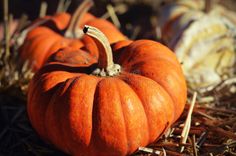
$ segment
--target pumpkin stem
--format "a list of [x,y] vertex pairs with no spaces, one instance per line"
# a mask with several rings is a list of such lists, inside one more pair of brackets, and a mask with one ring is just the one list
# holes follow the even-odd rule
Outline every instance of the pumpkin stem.
[[211,10],[213,5],[213,1],[211,0],[205,0],[205,8],[204,9],[205,13],[209,13]]
[[65,37],[72,38],[81,38],[83,34],[81,29],[77,30],[77,27],[81,21],[82,17],[83,19],[84,14],[88,12],[88,11],[93,5],[93,1],[91,0],[84,0],[81,4],[76,10],[73,14],[68,27],[65,33]]
[[101,31],[96,28],[91,26],[85,25],[83,32],[88,35],[94,39],[99,49],[99,55],[98,64],[98,68],[94,70],[92,74],[94,75],[101,76],[114,76],[119,74],[121,70],[121,66],[117,64],[114,64],[113,59],[112,50],[110,46],[110,44],[107,38]]

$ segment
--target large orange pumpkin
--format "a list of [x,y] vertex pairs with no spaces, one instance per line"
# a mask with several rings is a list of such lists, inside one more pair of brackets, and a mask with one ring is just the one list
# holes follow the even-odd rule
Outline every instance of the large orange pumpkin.
[[109,46],[109,42],[100,31],[95,28],[90,26],[86,26],[83,31],[94,38],[99,49],[99,60],[96,60],[87,53],[81,50],[77,51],[71,47],[62,49],[56,53],[50,58],[50,62],[40,69],[35,75],[30,83],[28,95],[28,103],[27,107],[30,120],[33,126],[42,137],[53,144],[58,148],[71,155],[128,155],[134,152],[141,146],[145,146],[155,141],[172,123],[176,121],[182,112],[186,101],[186,84],[180,65],[172,51],[161,44],[151,40],[125,41],[118,42],[113,45],[113,49]]
[[21,52],[20,57],[23,62],[28,60],[34,71],[38,70],[45,62],[50,55],[58,50],[58,49],[69,46],[80,48],[84,46],[95,58],[99,54],[94,42],[88,37],[82,37],[81,34],[82,30],[80,29],[86,24],[88,24],[99,28],[102,32],[106,34],[108,38],[110,43],[113,43],[122,40],[126,39],[126,37],[112,24],[108,21],[95,17],[91,14],[87,13],[87,11],[92,5],[92,0],[85,0],[77,10],[72,18],[71,18],[70,14],[63,12],[64,13],[59,13],[53,16],[47,16],[33,23],[41,22],[42,24],[32,29],[27,35],[25,39],[23,44],[20,49]]

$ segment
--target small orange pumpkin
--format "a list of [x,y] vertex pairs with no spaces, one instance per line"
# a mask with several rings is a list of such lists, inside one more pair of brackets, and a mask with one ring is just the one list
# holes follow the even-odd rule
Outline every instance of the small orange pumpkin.
[[176,121],[182,112],[186,101],[186,84],[180,65],[172,51],[163,45],[154,41],[147,40],[129,41],[124,41],[118,42],[113,45],[114,56],[114,63],[112,50],[106,37],[96,28],[86,25],[83,31],[94,39],[99,49],[99,60],[96,60],[87,53],[80,49],[79,52],[70,47],[61,50],[51,56],[50,62],[40,69],[35,75],[30,83],[28,97],[28,103],[27,107],[30,120],[33,126],[42,137],[53,144],[60,149],[71,155],[126,155],[131,154],[137,150],[139,146],[145,146],[155,141],[172,123]]
[[88,24],[99,28],[102,32],[106,34],[111,44],[117,41],[127,39],[114,25],[107,21],[103,19],[96,18],[91,14],[87,13],[87,11],[92,5],[92,0],[85,0],[81,5],[74,14],[72,18],[69,14],[64,12],[57,14],[53,16],[47,16],[33,23],[41,22],[42,24],[32,29],[27,35],[25,39],[23,44],[20,49],[20,57],[23,62],[28,60],[32,67],[34,71],[38,70],[45,62],[50,55],[55,52],[59,49],[64,47],[71,46],[79,48],[85,46],[91,54],[96,58],[98,54],[98,49],[96,49],[95,43],[88,37],[82,37],[81,32],[82,32],[81,28],[86,24]]

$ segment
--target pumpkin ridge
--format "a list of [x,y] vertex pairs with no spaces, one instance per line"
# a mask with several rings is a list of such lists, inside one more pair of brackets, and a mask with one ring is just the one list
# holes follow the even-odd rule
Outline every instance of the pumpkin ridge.
[[[68,145],[67,138],[65,138],[65,135],[64,130],[62,117],[65,117],[61,115],[62,113],[62,111],[67,111],[63,109],[61,112],[59,108],[61,103],[57,104],[56,102],[58,102],[58,97],[59,99],[64,96],[62,95],[66,93],[67,89],[69,89],[71,85],[73,85],[76,80],[76,77],[72,77],[74,78],[70,78],[64,81],[60,86],[54,93],[48,103],[45,115],[45,119],[47,119],[48,120],[44,120],[46,129],[47,136],[50,136],[50,142],[57,146],[57,147],[62,149],[66,151],[66,152],[70,152],[68,149]],[[64,101],[64,99],[62,99],[62,104]]]
[[[70,101],[70,109],[73,111],[70,111],[69,116],[70,116],[69,119],[70,126],[68,129],[69,133],[70,131],[71,133],[70,137],[73,145],[74,143],[77,145],[74,145],[70,146],[75,148],[73,149],[77,149],[79,147],[75,147],[82,142],[82,146],[81,146],[83,153],[82,151],[83,154],[86,153],[85,150],[90,148],[91,144],[93,141],[93,116],[94,102],[96,97],[95,96],[97,85],[100,81],[100,79],[96,77],[92,77],[88,75],[83,75],[78,78],[77,76],[77,80],[80,80],[79,83],[75,84],[71,89],[69,93],[70,98],[73,94],[72,90],[76,89],[76,87],[80,89],[81,91],[81,82],[80,82],[82,78],[87,80],[84,80],[84,90],[86,90],[89,88],[93,90],[88,92],[90,94],[89,98],[87,93],[86,98],[84,97],[77,102],[81,104],[71,103],[74,101]],[[91,103],[87,105],[91,105],[90,109],[88,109],[92,111],[90,113],[91,116],[86,119],[81,120],[81,114],[79,117],[75,110],[79,108],[74,108],[82,105],[83,108],[85,102],[83,101],[89,101],[87,100],[91,100]],[[86,128],[82,133],[86,133],[84,137],[83,136],[81,133],[81,128],[81,127],[78,125],[83,124],[82,128],[83,126],[84,129],[84,121],[86,123],[88,119],[90,120],[91,118],[91,125],[87,125],[85,123]],[[79,151],[71,152],[74,156],[75,155],[82,152],[78,150]],[[92,81],[96,81],[96,84],[88,83]],[[75,138],[72,136],[77,136],[79,139]],[[82,122],[78,123],[77,119],[78,121],[82,120]],[[86,135],[88,133],[90,133],[89,136]],[[86,137],[89,137],[89,139],[88,141]],[[81,96],[79,95],[75,94],[78,96]],[[83,109],[82,113],[84,111]],[[85,114],[88,115],[90,114]],[[75,123],[77,124],[72,124]],[[77,118],[76,116],[77,114]],[[78,130],[79,128],[79,132]],[[78,135],[79,133],[79,137]]]
[[[55,102],[61,102],[64,104],[61,104],[61,109],[58,109],[60,110],[55,112],[59,114],[58,116],[60,116],[57,118],[60,122],[59,128],[61,132],[61,137],[63,141],[59,141],[59,142],[63,142],[64,146],[70,154],[71,153],[76,153],[69,147],[75,147],[76,141],[73,137],[74,131],[73,133],[72,126],[73,126],[70,121],[71,119],[71,108],[72,103],[70,99],[71,97],[72,92],[71,92],[76,84],[77,83],[78,83],[81,77],[86,76],[84,75],[81,75],[74,77],[72,79],[68,79],[64,82],[67,83],[68,80],[72,82],[68,82],[69,84],[67,88],[63,87],[64,90],[61,93],[63,97],[67,97],[59,101],[58,100]],[[60,106],[57,106],[56,109],[60,108]],[[79,148],[79,146],[76,148],[72,148],[75,149]],[[83,88],[84,87],[80,88],[83,89]]]
[[[170,90],[170,84],[168,84],[166,83],[168,82],[163,80],[168,80],[168,78],[171,78],[172,86],[186,86],[185,83],[186,82],[182,79],[183,75],[183,74],[180,67],[177,68],[173,63],[163,59],[164,60],[154,61],[149,61],[148,63],[143,61],[142,63],[140,60],[140,64],[135,64],[129,67],[129,65],[126,69],[126,71],[133,73],[135,73],[139,75],[143,75],[145,77],[149,77],[149,78],[154,80],[160,84],[168,93],[173,99],[173,100],[179,99],[178,100],[176,104],[175,101],[173,101],[175,108],[180,107],[181,107],[181,110],[183,109],[182,107],[184,104],[183,105],[183,101],[180,100],[175,93],[176,93],[176,91]],[[176,112],[176,120],[179,115],[180,110],[179,112]],[[162,70],[162,67],[165,66],[166,70]],[[182,88],[181,93],[184,93],[184,90]],[[181,89],[181,87],[179,87],[176,89]],[[167,71],[171,71],[169,72],[167,74]],[[177,80],[178,83],[176,83]],[[151,72],[154,71],[156,72]],[[175,84],[172,83],[174,83],[175,81]]]
[[[123,119],[125,129],[126,141],[126,147],[128,152],[129,150],[129,145],[128,147],[129,142],[128,144],[128,140],[127,137],[128,139],[128,135],[127,132],[128,134],[127,122],[124,116],[125,112],[124,114],[124,108],[122,106],[122,101],[120,101],[120,106]],[[117,90],[118,88],[117,83],[115,84],[116,88]],[[119,93],[119,100],[121,100],[121,96]]]
[[[98,80],[97,85],[95,87],[94,96],[93,94],[93,99],[94,99],[92,103],[92,122],[91,133],[91,137],[90,141],[89,148],[93,149],[95,147],[94,145],[96,141],[95,139],[97,138],[93,137],[97,135],[96,134],[94,129],[95,125],[94,127],[95,122],[94,119],[98,118],[94,115],[97,115],[93,112],[96,112],[96,98],[98,97],[96,97],[99,91],[99,88],[98,87],[102,79],[100,80]],[[94,153],[94,151],[90,151],[90,154],[93,155]]]
[[[171,73],[169,71],[168,77],[165,77],[163,81],[163,78],[161,79],[157,76],[150,75],[150,74],[146,72],[147,73],[142,73],[142,70],[140,75],[144,75],[142,76],[147,77],[154,80],[155,81],[166,91],[171,98],[173,102],[173,105],[175,109],[177,112],[179,108],[183,106],[183,102],[179,100],[177,95],[171,90],[169,90],[173,87],[170,87],[170,82],[167,83],[169,77],[170,78],[171,78],[172,83],[179,84],[177,85],[179,86],[183,86],[184,83],[178,73],[180,72],[175,68],[175,70],[171,70],[170,69]],[[175,121],[178,117],[179,115],[176,111],[175,113]],[[153,66],[149,65],[151,69],[155,69],[155,66]],[[157,73],[154,75],[161,75],[161,73]],[[147,68],[146,64],[145,66],[145,70]],[[182,112],[182,109],[184,108],[181,108],[180,112]],[[181,90],[182,92],[184,91],[182,90]],[[174,121],[171,123],[172,124]],[[173,85],[175,84],[171,84]],[[167,66],[166,67],[167,69]],[[177,82],[179,83],[176,83]]]
[[[37,89],[40,83],[40,82],[39,78],[34,84],[32,83],[30,83],[30,87],[31,85],[29,92],[28,90],[28,95],[32,95],[33,96],[28,96],[27,101],[30,101],[31,102],[30,106],[28,103],[27,106],[27,111],[29,112],[28,115],[29,119],[31,122],[33,127],[36,128],[38,134],[44,138],[46,140],[47,136],[45,134],[45,126],[38,126],[37,118],[37,115],[34,115],[37,113],[33,113],[34,109],[32,108],[36,107],[34,102],[31,101],[35,101],[35,100],[39,93],[38,93]],[[32,86],[33,84],[33,88]],[[36,122],[37,124],[35,124]]]
[[[35,95],[31,97],[31,104],[27,106],[27,110],[30,112],[32,112],[36,107],[39,110],[43,110],[42,112],[44,113],[42,117],[42,114],[34,113],[30,113],[29,115],[29,119],[32,121],[33,125],[33,127],[36,127],[37,131],[37,133],[41,136],[46,140],[48,140],[47,134],[45,124],[46,119],[45,116],[45,110],[47,110],[47,103],[44,103],[44,105],[38,105],[33,102],[39,98],[36,97],[41,96],[43,96],[36,90],[40,84],[42,83],[38,81],[38,82],[35,86],[33,93],[31,92],[32,95]],[[49,90],[44,93],[50,94],[48,93],[53,93],[59,89],[57,88],[60,88],[61,83],[58,83],[58,84]],[[36,126],[34,123],[37,123]],[[51,99],[47,100],[50,101]],[[50,96],[47,97],[50,98]]]
[[[139,77],[138,79],[142,79],[140,78],[146,79],[151,82],[155,83],[158,87],[159,88],[161,88],[162,92],[168,96],[171,101],[171,104],[173,108],[172,109],[174,108],[174,104],[172,99],[168,92],[162,87],[164,86],[162,86],[157,82],[151,79],[151,78],[136,74],[131,73],[126,75],[128,75],[128,77],[132,76]],[[143,105],[146,115],[147,119],[153,117],[148,117],[144,104],[144,100],[143,97],[141,97],[140,93],[137,93],[135,88],[139,88],[136,86],[135,87],[136,83],[134,82],[130,82],[133,80],[129,80],[131,78],[128,78],[128,81],[127,78],[127,76],[123,76],[122,74],[121,79],[129,85],[135,92],[139,98]],[[171,119],[170,120],[167,113],[164,113],[165,119],[166,119],[166,123],[162,123],[166,126],[164,126],[162,131],[164,131],[165,131],[165,129],[169,127],[170,123],[173,122],[174,117],[173,114]],[[151,142],[155,141],[157,137],[161,135],[163,133],[161,132],[158,136],[154,137],[154,140],[150,140],[151,139],[150,132],[150,128],[151,124],[149,120],[147,120],[148,122],[149,134],[149,141]],[[167,112],[168,112],[168,110],[164,110]]]
[[[98,105],[99,101],[97,100],[101,98],[101,86],[103,86],[103,83],[107,81],[107,79],[115,79],[113,78],[105,78],[101,77],[103,78],[99,78],[99,82],[97,83],[96,88],[94,94],[94,98],[92,112],[92,129],[90,147],[91,149],[95,149],[90,152],[89,155],[104,155],[104,151],[102,150],[101,149],[101,144],[99,143],[103,142],[104,144],[104,140],[101,140],[101,134],[98,134],[98,129],[99,122],[98,120],[100,116],[104,116],[105,115],[100,113],[102,112],[99,112],[101,105]],[[122,127],[126,135],[126,126],[122,108],[120,103],[119,105],[118,105],[122,114],[123,122],[123,126],[125,127]],[[125,136],[125,138],[122,138],[122,142],[125,142],[125,146],[126,144],[127,146],[127,136]],[[118,90],[115,88],[117,88],[115,84],[112,83],[114,91],[115,90]],[[126,147],[125,151],[129,150],[128,149],[128,147]],[[110,118],[106,120],[109,120],[106,122],[110,122]],[[103,149],[107,152],[108,149]],[[119,95],[115,97],[117,98],[118,96],[120,99]],[[117,124],[115,123],[110,123],[113,124]],[[123,140],[125,139],[125,141]],[[122,151],[124,151],[123,149]],[[117,155],[116,153],[115,155]],[[122,155],[124,155],[123,153]],[[97,146],[98,145],[100,146]]]
[[[130,86],[132,85],[128,83],[126,79],[125,81],[125,76],[127,78],[126,74],[129,75],[128,73],[123,73],[122,77],[119,79],[122,80],[128,87],[129,85],[129,87],[134,93],[137,97],[142,105],[143,109],[145,113],[145,116],[148,123],[147,113],[144,107],[143,102],[143,101],[140,97],[138,93],[136,93],[135,88],[134,90],[133,86]],[[150,133],[149,135],[150,129],[149,124],[147,124],[147,127],[148,131],[147,129],[148,135],[148,141],[150,138]]]
[[[65,80],[58,79],[58,77],[55,77],[54,73],[49,73],[51,74],[46,73],[42,75],[36,74],[34,78],[33,79],[35,83],[30,82],[30,89],[28,93],[28,99],[27,108],[30,120],[32,121],[33,120],[38,122],[31,122],[36,129],[39,134],[46,140],[48,140],[46,136],[45,131],[45,126],[40,126],[43,125],[43,122],[41,122],[46,120],[44,118],[42,121],[42,118],[40,114],[38,113],[45,113],[45,111],[47,108],[48,101],[50,100],[52,93],[54,93],[60,86]],[[48,87],[48,84],[43,83],[49,79],[53,79],[52,80],[54,85],[51,84],[52,82],[50,84],[50,87]],[[71,77],[74,76],[70,73],[63,72],[65,77]],[[40,88],[45,91],[40,93],[37,89]],[[35,103],[38,101],[40,101],[40,104]],[[37,110],[34,114],[33,111],[35,109]],[[33,123],[42,123],[40,124],[36,124],[36,125]],[[59,74],[62,75],[62,74],[63,73]],[[41,85],[44,84],[44,86]]]
[[[70,145],[74,142],[73,137],[71,137],[71,131],[69,131],[67,130],[71,128],[70,118],[71,120],[70,111],[71,109],[70,94],[67,93],[70,92],[70,91],[78,81],[80,78],[84,76],[85,75],[80,75],[72,78],[67,79],[65,82],[66,85],[67,81],[69,83],[67,87],[65,88],[66,87],[61,88],[64,89],[61,93],[62,100],[66,100],[62,102],[66,104],[63,104],[62,106],[64,109],[59,109],[60,105],[56,107],[56,110],[60,110],[55,112],[57,113],[60,112],[60,113],[57,118],[59,122],[57,123],[60,123],[58,129],[60,129],[61,133],[62,142],[61,140],[60,143],[63,142],[64,146],[70,154],[74,152],[71,149],[71,147],[74,147]],[[58,102],[61,103],[61,101]]]
[[[127,150],[127,154],[129,154],[133,153],[136,149],[133,148],[138,146],[136,145],[143,146],[147,144],[149,139],[149,129],[147,115],[141,100],[137,94],[130,85],[129,85],[124,81],[122,79],[116,78],[117,82],[115,83],[116,87],[119,91],[120,102],[124,119],[126,131],[127,141],[128,148]],[[138,135],[134,137],[133,132],[131,132],[135,129],[131,127],[133,125],[130,123],[130,118],[135,118],[133,116],[131,117],[129,114],[128,116],[126,115],[130,113],[124,113],[125,110],[131,110],[132,112],[132,107],[129,108],[129,103],[130,99],[125,99],[125,96],[129,96],[130,92],[132,96],[131,100],[133,101],[131,102],[135,102],[132,100],[139,101],[139,103],[133,104],[132,105],[137,107],[133,107],[135,108],[141,108],[141,111],[138,113],[143,114],[139,116],[139,121],[143,121],[140,123],[143,127],[141,128],[136,126],[137,129],[135,130],[139,130],[139,133],[136,134]],[[129,89],[129,92],[124,92],[124,89],[122,92],[122,90],[124,87]],[[135,126],[134,121],[132,121],[132,122]],[[138,105],[139,107],[136,106]],[[129,127],[126,126],[128,125]],[[142,136],[141,138],[139,137]]]

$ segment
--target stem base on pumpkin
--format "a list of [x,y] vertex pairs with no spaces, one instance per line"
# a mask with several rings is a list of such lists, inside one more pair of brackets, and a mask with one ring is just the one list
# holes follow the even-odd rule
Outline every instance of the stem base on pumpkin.
[[111,47],[109,42],[107,38],[101,31],[96,28],[91,26],[85,25],[83,32],[94,39],[95,40],[97,45],[99,48],[99,52],[98,67],[91,73],[94,75],[103,77],[112,76],[118,75],[121,71],[121,66],[118,64],[114,64],[113,60],[113,56]]
[[107,69],[101,68],[103,69],[97,68],[92,72],[92,75],[94,75],[102,77],[106,77],[119,75],[119,74],[121,71],[121,66],[118,64],[113,64],[112,66],[105,68]]

